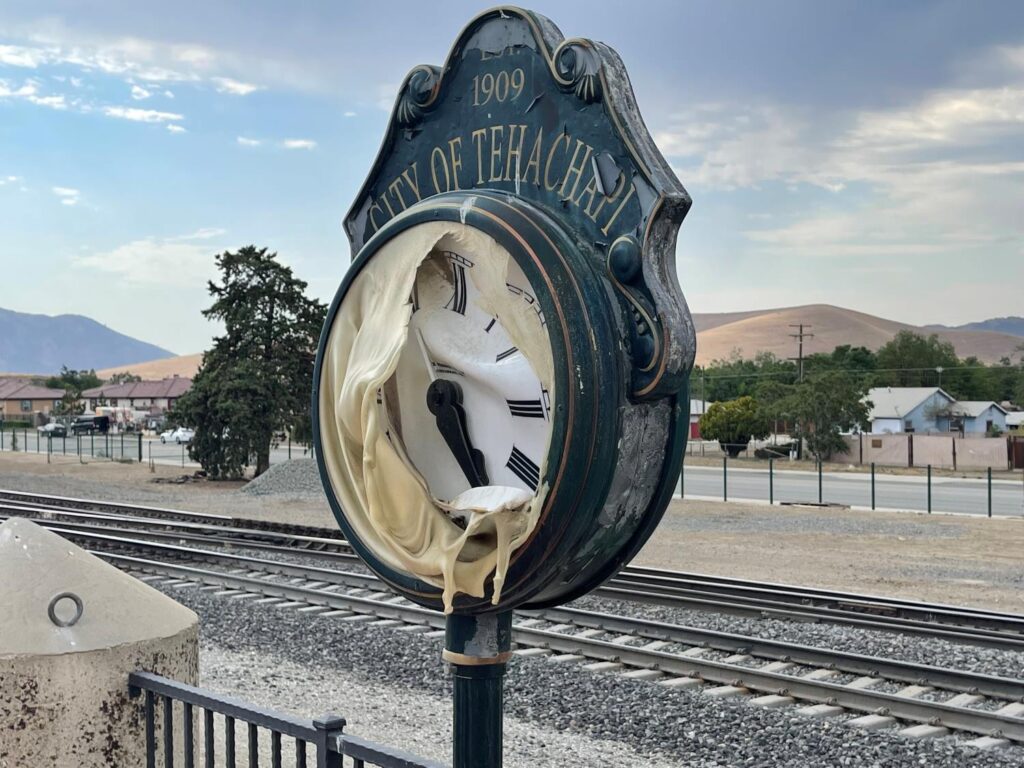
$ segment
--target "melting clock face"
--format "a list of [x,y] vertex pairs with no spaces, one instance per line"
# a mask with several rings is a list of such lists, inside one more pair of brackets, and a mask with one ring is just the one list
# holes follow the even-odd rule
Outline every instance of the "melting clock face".
[[[482,297],[477,281],[486,254],[477,254],[452,242],[434,249],[419,267],[411,295],[412,311],[408,333],[394,374],[378,392],[378,405],[385,411],[389,438],[400,438],[406,456],[424,478],[433,497],[443,502],[453,500],[468,489],[498,486],[537,493],[551,436],[551,393],[512,336],[539,345],[548,345],[545,321],[533,287],[517,263],[509,258],[505,278],[507,298],[500,307]],[[458,513],[448,514],[460,527],[466,524]],[[516,322],[518,332],[511,335],[506,324]]]

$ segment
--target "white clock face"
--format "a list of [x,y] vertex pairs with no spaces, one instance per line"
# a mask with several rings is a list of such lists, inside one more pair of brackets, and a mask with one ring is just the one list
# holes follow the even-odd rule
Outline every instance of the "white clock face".
[[[480,307],[480,294],[473,278],[476,265],[473,252],[434,251],[418,272],[412,296],[413,309],[408,334],[393,378],[377,393],[391,430],[398,433],[408,458],[425,479],[433,497],[447,502],[473,486],[504,486],[537,492],[551,436],[551,396],[522,351],[512,342],[500,319]],[[508,292],[536,315],[537,343],[548,345],[543,316],[533,288],[514,259],[509,259],[506,283]]]

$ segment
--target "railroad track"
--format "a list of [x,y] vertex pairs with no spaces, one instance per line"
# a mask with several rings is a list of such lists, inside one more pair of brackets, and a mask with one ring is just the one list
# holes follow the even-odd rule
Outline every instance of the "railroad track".
[[[692,689],[713,697],[743,697],[756,706],[792,708],[795,713],[811,717],[845,717],[849,726],[867,729],[896,728],[911,738],[940,737],[954,731],[975,737],[968,743],[983,748],[1024,746],[1024,681],[815,648],[807,646],[567,608],[517,612],[512,634],[520,656],[545,656],[553,663],[578,663],[589,671],[651,681],[670,688]],[[88,545],[97,555],[163,589],[202,588],[230,600],[251,600],[260,605],[424,633],[440,638],[444,633],[444,617],[389,592],[371,575],[156,542],[57,527],[53,530]],[[111,551],[117,548],[147,551],[148,558]]]
[[[1024,615],[795,586],[764,583],[706,575],[630,566],[592,593],[598,596],[630,602],[642,602],[677,608],[809,622],[823,622],[944,639],[954,642],[1012,650],[1024,650]],[[162,508],[0,490],[0,513],[64,521],[66,525],[117,527],[143,537],[245,547],[255,550],[284,552],[300,550],[343,566],[359,562],[338,530],[251,520]]]

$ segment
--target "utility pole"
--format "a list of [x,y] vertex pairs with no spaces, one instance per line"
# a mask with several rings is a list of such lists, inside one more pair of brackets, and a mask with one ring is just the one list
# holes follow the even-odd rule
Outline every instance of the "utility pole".
[[798,361],[798,381],[802,382],[804,377],[804,364],[803,343],[805,338],[813,338],[815,334],[805,333],[804,329],[814,327],[808,324],[801,323],[797,324],[790,324],[789,328],[798,328],[798,333],[789,334],[790,337],[798,340],[798,357],[789,359]]

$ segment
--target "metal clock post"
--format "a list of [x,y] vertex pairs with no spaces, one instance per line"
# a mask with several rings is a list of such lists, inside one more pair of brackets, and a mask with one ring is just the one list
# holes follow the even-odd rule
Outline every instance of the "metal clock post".
[[476,16],[459,34],[443,66],[417,65],[403,81],[381,149],[344,222],[354,255],[328,313],[317,356],[313,401],[315,455],[329,504],[353,549],[394,591],[423,606],[447,611],[444,657],[454,674],[454,756],[456,768],[500,767],[502,754],[502,681],[512,647],[512,611],[519,607],[543,608],[576,599],[619,571],[647,541],[670,501],[679,473],[689,427],[689,378],[695,351],[694,328],[675,273],[675,238],[691,200],[654,144],[640,116],[623,64],[610,47],[587,39],[565,39],[551,20],[522,9],[501,6]]

